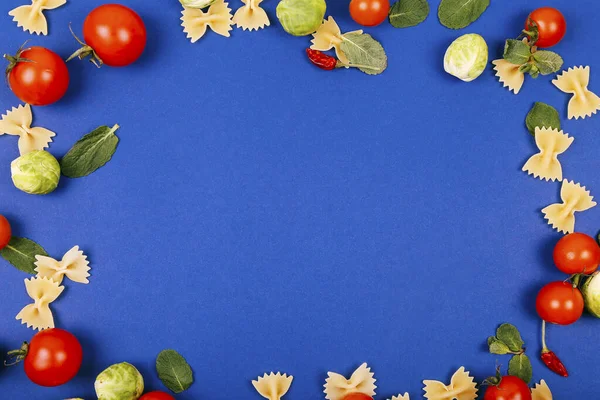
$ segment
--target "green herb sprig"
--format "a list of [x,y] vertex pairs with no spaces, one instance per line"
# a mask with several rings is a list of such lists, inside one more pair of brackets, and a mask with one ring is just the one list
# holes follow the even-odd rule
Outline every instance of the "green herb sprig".
[[526,117],[526,125],[531,135],[535,136],[535,127],[555,129],[561,130],[561,124],[558,111],[553,107],[547,104],[540,102],[536,102]]
[[490,0],[441,0],[438,10],[438,17],[441,24],[452,29],[461,29],[466,27],[478,19],[488,7],[490,4]]
[[364,34],[356,32],[351,32],[342,35],[342,41],[340,45],[341,49],[349,60],[349,64],[342,66],[350,67],[354,67],[367,74],[372,75],[377,75],[382,73],[387,67],[387,57],[382,45],[368,34]]
[[519,66],[519,71],[524,74],[528,74],[535,79],[540,75],[548,75],[556,72],[560,70],[563,64],[563,60],[561,56],[554,52],[543,50],[537,50],[537,46],[532,46],[527,40],[513,39],[506,39],[503,56],[506,61]]
[[36,255],[47,256],[48,255],[44,248],[30,239],[18,237],[12,237],[7,245],[0,251],[0,255],[2,257],[16,268],[24,272],[32,275],[36,274],[35,269]]
[[430,12],[430,8],[427,0],[398,0],[390,9],[388,17],[391,25],[397,28],[403,28],[415,26],[423,22],[428,16]]
[[62,174],[71,178],[77,178],[89,175],[107,163],[112,157],[116,149],[119,139],[114,133],[120,126],[115,124],[112,128],[107,126],[101,126],[89,133],[85,135],[79,140],[75,144],[60,161]]
[[496,336],[490,336],[487,341],[490,353],[500,355],[512,355],[511,359],[509,362],[508,375],[517,376],[525,382],[529,384],[532,378],[532,366],[530,361],[525,353],[524,342],[517,328],[511,324],[505,323],[497,327]]
[[168,349],[160,352],[156,360],[156,368],[159,378],[168,389],[175,393],[180,393],[188,389],[194,381],[192,369],[187,362],[184,357],[180,355],[176,350]]

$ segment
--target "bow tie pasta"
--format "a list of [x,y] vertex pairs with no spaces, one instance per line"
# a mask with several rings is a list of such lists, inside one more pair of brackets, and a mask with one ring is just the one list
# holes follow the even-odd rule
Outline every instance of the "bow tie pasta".
[[562,202],[550,205],[541,210],[545,218],[552,227],[560,232],[569,233],[574,232],[575,220],[574,213],[587,210],[596,205],[589,191],[584,187],[571,181],[563,180],[560,194]]
[[519,65],[513,64],[503,59],[493,60],[494,69],[499,80],[503,85],[503,87],[508,87],[509,91],[513,91],[517,95],[521,89],[523,85],[525,76],[519,69]]
[[270,25],[269,19],[264,9],[260,7],[260,3],[264,0],[241,0],[245,4],[237,10],[232,20],[238,27],[244,30],[258,30]]
[[562,180],[562,168],[557,156],[568,149],[575,139],[556,129],[543,128],[535,127],[535,140],[540,152],[530,157],[523,167],[522,170],[537,178],[548,180]]
[[394,396],[389,400],[410,400],[409,394],[407,393],[406,393],[403,395]]
[[90,280],[86,279],[91,275],[87,272],[90,270],[88,258],[82,251],[80,251],[78,246],[73,246],[63,257],[60,262],[50,257],[38,255],[35,256],[36,260],[35,264],[36,266],[37,277],[48,278],[60,284],[63,280],[64,276],[75,282],[87,284]]
[[552,394],[548,386],[544,380],[541,380],[539,384],[536,384],[534,388],[531,391],[532,396],[532,400],[551,400],[553,399]]
[[228,8],[228,4],[222,0],[218,0],[210,6],[207,12],[194,8],[184,8],[181,19],[184,32],[193,44],[205,34],[208,26],[216,33],[229,38],[232,29],[231,25],[233,24],[232,20],[231,9]]
[[279,372],[275,375],[272,371],[269,375],[265,373],[262,377],[258,377],[257,380],[253,380],[252,383],[259,394],[263,397],[270,400],[280,400],[288,391],[291,385],[294,376],[288,376]]
[[332,372],[328,372],[328,377],[324,386],[325,399],[329,400],[341,400],[347,395],[351,393],[362,393],[372,397],[375,395],[375,388],[376,390],[374,375],[366,363],[364,363],[356,369],[348,380],[342,375]]
[[52,313],[50,309],[49,304],[56,300],[63,291],[65,287],[51,280],[52,279],[36,277],[37,278],[25,279],[25,285],[28,294],[35,302],[26,306],[17,314],[16,319],[22,321],[22,323],[36,330],[54,328],[54,321]]
[[[341,30],[333,17],[329,16],[321,25],[316,32],[312,34],[313,37],[310,48],[314,50],[325,51],[334,48],[337,58],[344,64],[349,64],[349,60],[342,50],[340,46],[343,40]],[[362,30],[348,32],[352,33],[363,34]]]
[[424,397],[429,400],[475,400],[477,397],[477,391],[476,384],[473,377],[471,377],[464,367],[460,367],[454,374],[449,385],[446,385],[441,382],[433,380],[423,380],[425,394]]
[[38,34],[47,35],[48,31],[48,26],[46,18],[43,13],[44,10],[54,9],[66,4],[66,0],[32,0],[32,4],[18,7],[10,11],[9,15],[13,17],[13,21],[16,21],[18,27],[22,27],[24,31],[28,31],[34,34]]
[[5,113],[0,120],[0,136],[5,134],[19,136],[18,144],[19,150],[21,155],[37,150],[42,150],[47,147],[52,140],[51,138],[55,136],[55,133],[47,129],[39,127],[31,127],[33,117],[30,104],[26,104],[11,108],[13,109]]
[[600,98],[594,93],[588,90],[588,86],[590,77],[590,66],[580,67],[569,68],[551,82],[560,90],[573,95],[568,104],[568,119],[574,119],[590,117],[600,109]]

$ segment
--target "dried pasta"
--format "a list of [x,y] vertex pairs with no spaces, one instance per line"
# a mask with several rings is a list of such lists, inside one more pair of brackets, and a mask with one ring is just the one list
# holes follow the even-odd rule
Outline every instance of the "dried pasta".
[[364,363],[356,369],[348,380],[342,375],[332,372],[328,372],[328,377],[324,386],[325,399],[329,400],[341,400],[347,395],[351,393],[362,393],[372,397],[375,393],[375,388],[376,390],[374,375],[366,363]]
[[0,118],[0,136],[5,134],[19,136],[18,147],[21,155],[36,150],[42,150],[47,147],[52,140],[51,138],[55,136],[55,133],[47,129],[39,127],[31,127],[33,117],[30,104],[25,104],[14,107]]
[[471,377],[464,367],[460,367],[454,374],[449,385],[447,386],[441,382],[433,380],[423,380],[425,394],[424,397],[429,400],[475,400],[477,397],[477,391],[476,384],[473,377]]
[[218,0],[210,6],[206,13],[200,9],[184,7],[181,19],[184,32],[193,44],[197,41],[206,33],[207,27],[210,27],[212,31],[222,36],[229,37],[232,29],[232,15],[227,3],[222,0]]
[[573,95],[568,104],[568,119],[574,119],[590,117],[600,109],[600,98],[594,93],[588,90],[590,75],[590,66],[570,68],[559,75],[552,82],[559,90]]
[[532,400],[551,400],[553,399],[552,394],[548,386],[544,380],[541,380],[539,384],[536,384],[534,388],[531,391],[532,396]]
[[265,373],[262,377],[258,377],[257,380],[253,380],[252,383],[259,394],[263,397],[270,400],[279,400],[287,393],[291,385],[294,376],[288,376],[279,372],[275,375],[272,371],[269,375]]
[[90,276],[88,271],[90,270],[88,258],[82,251],[80,251],[78,246],[73,246],[63,257],[60,262],[50,257],[38,255],[35,256],[36,260],[35,264],[36,266],[37,277],[48,278],[60,284],[65,276],[73,281],[86,284],[89,283],[88,277]]
[[[325,51],[334,48],[336,55],[341,62],[345,64],[349,64],[349,60],[340,47],[343,40],[341,31],[338,25],[330,15],[321,25],[313,35],[310,48],[314,50]],[[349,33],[357,33],[362,34],[363,30],[358,30]]]
[[523,85],[525,76],[519,69],[519,65],[513,64],[503,59],[493,60],[494,69],[499,80],[503,85],[503,87],[508,87],[509,91],[513,91],[515,95],[519,93]]
[[403,394],[405,395],[400,395],[394,396],[389,400],[410,400],[409,394],[407,393]]
[[13,17],[13,21],[17,22],[17,27],[22,27],[24,31],[28,31],[35,34],[48,35],[48,26],[46,18],[42,11],[58,8],[66,3],[66,0],[32,0],[32,4],[18,7],[10,11],[9,15]]
[[562,168],[557,156],[567,150],[575,139],[562,132],[557,129],[541,128],[535,127],[535,140],[540,152],[530,157],[523,167],[522,170],[535,177],[547,180],[562,180]]
[[541,210],[545,218],[552,227],[560,232],[569,233],[574,232],[575,220],[574,213],[587,210],[597,205],[589,191],[584,187],[571,181],[563,180],[560,194],[562,202],[550,205]]
[[25,285],[28,294],[35,302],[26,306],[17,314],[16,319],[22,321],[22,323],[36,330],[48,329],[54,327],[54,320],[49,304],[56,300],[63,291],[65,286],[61,286],[56,282],[48,278],[37,277],[29,279],[25,279]]
[[264,0],[241,0],[245,4],[237,10],[232,19],[233,23],[244,30],[258,30],[270,25],[269,19],[264,9],[260,7],[260,3]]

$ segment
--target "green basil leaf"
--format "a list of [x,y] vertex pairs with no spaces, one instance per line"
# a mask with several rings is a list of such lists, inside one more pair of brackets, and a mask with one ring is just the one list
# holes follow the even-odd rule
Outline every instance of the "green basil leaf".
[[421,23],[428,17],[430,10],[429,5],[427,0],[398,0],[391,8],[389,14],[389,20],[392,26],[399,28],[403,28],[415,26]]
[[480,17],[490,4],[490,0],[441,0],[438,10],[438,17],[442,25],[452,29],[461,29],[466,27],[475,21]]
[[563,64],[563,60],[561,56],[556,53],[549,51],[544,50],[540,50],[533,53],[533,57],[536,63],[536,65],[542,75],[548,75],[556,72],[560,70]]
[[48,256],[47,252],[38,244],[26,238],[12,237],[8,244],[0,252],[0,256],[1,256],[15,267],[22,271],[32,275],[36,274],[35,270],[36,266],[34,264],[36,261],[35,256],[37,255]]
[[166,387],[175,393],[180,393],[188,389],[192,384],[194,380],[191,368],[184,358],[175,350],[168,349],[160,352],[156,360],[156,367],[159,378]]
[[498,327],[496,334],[496,338],[506,344],[511,351],[516,352],[520,352],[524,344],[524,343],[518,330],[515,326],[505,323]]
[[532,135],[535,135],[535,128],[538,127],[542,128],[543,127],[560,130],[561,126],[559,114],[555,108],[547,104],[540,102],[536,102],[526,117],[526,124],[527,128]]
[[527,44],[520,40],[512,39],[508,39],[505,43],[503,58],[509,62],[513,64],[520,65],[524,64],[528,62],[531,56],[531,48]]
[[524,354],[519,354],[512,357],[509,363],[508,374],[514,376],[518,377],[524,381],[525,383],[529,384],[532,378],[532,366],[530,361],[528,357]]
[[489,349],[490,353],[494,354],[503,355],[511,353],[509,348],[505,343],[500,340],[496,338],[492,337],[491,343],[489,339],[488,341]]
[[387,57],[383,48],[379,42],[374,39],[368,34],[364,34],[353,32],[342,35],[341,49],[348,58],[350,67],[355,67],[367,74],[372,75],[376,75],[381,73],[387,68]]
[[110,161],[116,149],[119,139],[114,132],[120,127],[115,124],[112,128],[105,126],[101,126],[97,128],[90,133],[85,135],[78,141],[75,144],[61,160],[61,171],[66,177],[77,178],[87,176]]

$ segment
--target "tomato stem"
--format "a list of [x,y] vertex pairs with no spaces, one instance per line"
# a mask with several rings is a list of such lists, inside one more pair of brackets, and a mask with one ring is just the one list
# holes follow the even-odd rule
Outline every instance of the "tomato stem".
[[90,57],[89,61],[93,63],[98,69],[103,65],[103,60],[100,58],[92,47],[88,45],[77,36],[72,29],[71,24],[69,24],[69,29],[72,35],[75,39],[81,46],[81,47],[67,58],[65,62],[68,62],[75,58],[82,60],[87,57]]
[[23,342],[22,346],[18,349],[7,352],[7,357],[4,362],[4,366],[8,367],[13,366],[24,360],[27,355],[29,350],[29,346],[28,342]]

